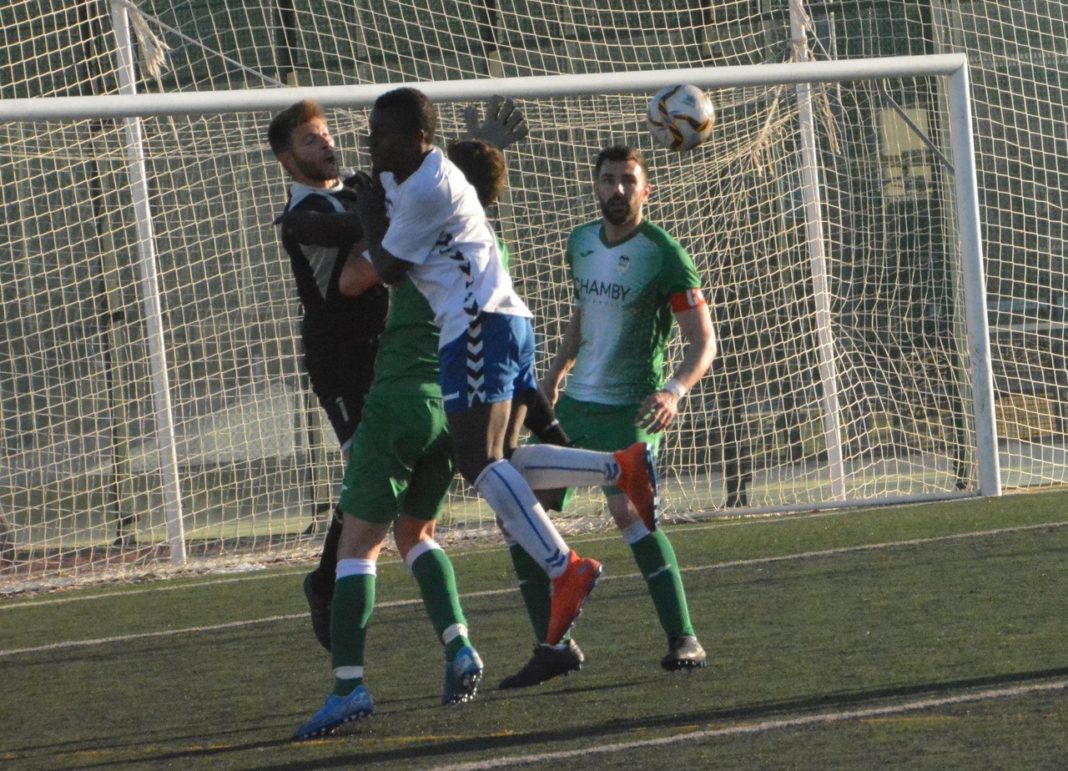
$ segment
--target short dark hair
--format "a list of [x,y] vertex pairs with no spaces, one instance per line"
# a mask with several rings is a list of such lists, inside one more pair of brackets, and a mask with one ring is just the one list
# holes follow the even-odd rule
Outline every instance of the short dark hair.
[[317,103],[309,99],[305,99],[292,105],[276,115],[270,123],[267,134],[267,139],[272,151],[276,157],[285,151],[289,149],[293,132],[300,126],[316,118],[324,118],[323,110]]
[[400,119],[401,124],[414,130],[423,130],[427,142],[432,142],[437,130],[438,117],[436,109],[427,96],[417,89],[409,87],[401,87],[387,92],[378,97],[374,104],[374,108],[380,110],[388,110],[396,114]]
[[599,177],[599,173],[602,166],[606,161],[633,161],[637,163],[648,178],[649,172],[648,166],[641,152],[635,148],[624,145],[612,145],[601,150],[596,160],[594,172],[594,178]]
[[485,141],[476,139],[456,140],[449,144],[446,151],[448,157],[463,173],[476,190],[479,200],[483,207],[489,207],[497,200],[507,181],[507,168],[503,153],[495,146]]

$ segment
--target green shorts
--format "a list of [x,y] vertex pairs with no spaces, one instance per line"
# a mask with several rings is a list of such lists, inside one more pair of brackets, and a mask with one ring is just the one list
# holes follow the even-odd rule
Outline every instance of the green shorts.
[[556,414],[562,426],[576,446],[585,449],[608,451],[623,449],[639,441],[650,443],[657,451],[663,434],[647,432],[635,423],[641,404],[611,405],[578,401],[564,394],[556,405]]
[[339,506],[347,514],[371,523],[390,524],[403,514],[427,521],[437,518],[450,487],[454,473],[452,445],[441,399],[424,395],[393,394],[386,398],[372,394],[366,402],[361,420],[351,445],[349,462],[346,467]]
[[[559,399],[555,409],[559,422],[576,447],[607,452],[623,449],[639,441],[650,443],[655,456],[658,452],[663,434],[649,432],[636,425],[635,419],[642,404],[612,405],[578,401],[565,395]],[[614,485],[602,488],[607,495],[620,492]],[[564,506],[572,495],[570,490],[565,497]]]

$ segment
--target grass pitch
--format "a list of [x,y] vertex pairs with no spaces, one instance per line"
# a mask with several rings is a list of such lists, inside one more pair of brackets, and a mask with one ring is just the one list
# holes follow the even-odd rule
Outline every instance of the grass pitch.
[[329,661],[312,637],[300,588],[303,571],[290,569],[166,581],[11,599],[0,606],[0,765],[9,768],[460,768],[595,766],[599,768],[1055,768],[1068,760],[1068,595],[1068,492],[996,499],[679,526],[669,530],[683,568],[694,622],[712,661],[701,673],[667,674],[657,664],[667,648],[642,581],[626,548],[615,534],[574,540],[582,552],[602,559],[607,571],[575,629],[589,662],[581,672],[526,691],[499,691],[495,684],[526,661],[532,641],[504,549],[452,552],[474,641],[487,664],[487,680],[474,703],[441,708],[442,657],[412,579],[396,559],[380,564],[379,599],[368,640],[367,683],[376,700],[376,715],[343,736],[297,744],[288,741],[297,725],[318,708],[330,686]]

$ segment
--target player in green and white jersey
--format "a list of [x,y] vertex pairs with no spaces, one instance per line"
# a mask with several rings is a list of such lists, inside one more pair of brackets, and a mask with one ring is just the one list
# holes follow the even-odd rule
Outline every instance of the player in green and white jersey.
[[[644,219],[643,206],[651,191],[646,163],[637,150],[617,145],[601,151],[595,166],[594,192],[602,209],[602,219],[579,227],[570,236],[566,250],[574,295],[574,312],[541,385],[555,404],[558,418],[576,446],[602,451],[640,441],[658,447],[663,432],[676,417],[679,401],[707,371],[716,354],[716,339],[697,271],[687,251],[663,229]],[[608,506],[646,581],[670,649],[660,662],[667,671],[696,668],[706,665],[706,655],[693,631],[675,552],[663,529],[648,527],[618,488],[605,487]],[[513,550],[513,561],[539,645],[525,667],[500,683],[505,688],[530,686],[579,668],[585,658],[572,639],[554,647],[544,644],[549,588],[537,566],[519,550]],[[665,351],[676,321],[685,342],[682,362],[667,382],[663,381]],[[556,400],[565,375],[568,379],[566,393]]]
[[[390,288],[389,311],[374,363],[374,380],[365,399],[362,417],[351,444],[339,504],[345,515],[338,545],[337,578],[329,613],[332,663],[336,686],[321,709],[298,729],[295,739],[326,735],[343,724],[373,713],[372,699],[363,682],[364,646],[375,599],[377,560],[391,527],[399,552],[417,580],[426,609],[446,654],[443,704],[467,701],[474,696],[482,676],[482,661],[470,642],[451,561],[434,539],[435,524],[454,476],[453,450],[439,384],[438,329],[428,302],[409,280]],[[527,130],[521,113],[495,97],[488,106],[486,124],[468,129],[492,134],[502,146],[520,140]],[[469,167],[491,203],[504,185],[506,170],[498,149],[495,156],[485,153],[474,159]],[[380,284],[366,260],[348,259],[338,281],[341,295],[357,298]]]
[[[470,643],[450,560],[434,539],[434,526],[454,475],[453,452],[439,381],[438,331],[430,305],[410,281],[402,281],[390,289],[390,308],[374,367],[374,378],[351,448],[339,506],[346,514],[338,549],[337,582],[331,609],[332,661],[336,687],[320,710],[297,730],[296,739],[328,734],[344,723],[369,715],[374,710],[370,694],[363,682],[364,644],[374,602],[377,559],[391,525],[397,547],[418,582],[427,612],[446,651],[444,704],[467,701],[474,696],[482,676],[482,661]],[[461,140],[450,145],[449,154],[475,187],[483,207],[493,203],[505,183],[506,169],[501,152],[489,143],[481,140]],[[492,99],[488,105],[486,122],[476,128],[469,117],[469,131],[490,137],[502,147],[519,140],[526,132],[522,117],[509,100]],[[348,260],[339,282],[342,295],[357,296],[379,282],[366,260]],[[567,444],[544,397],[528,414],[528,427],[544,441]]]

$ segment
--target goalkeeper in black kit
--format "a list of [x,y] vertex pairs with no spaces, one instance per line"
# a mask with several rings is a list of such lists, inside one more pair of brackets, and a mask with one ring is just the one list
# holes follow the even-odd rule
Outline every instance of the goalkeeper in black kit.
[[[274,117],[268,129],[269,146],[291,179],[285,213],[315,213],[323,216],[282,218],[281,239],[290,261],[302,307],[301,333],[303,360],[312,388],[333,429],[345,457],[359,421],[367,392],[373,379],[373,365],[388,309],[388,290],[379,285],[356,297],[345,297],[338,286],[344,264],[360,235],[347,218],[332,216],[347,211],[356,199],[352,191],[341,181],[335,147],[320,106],[307,99],[291,106]],[[330,649],[329,607],[333,592],[337,546],[343,514],[335,506],[318,567],[304,578],[304,591],[310,606],[314,634],[323,647]]]

